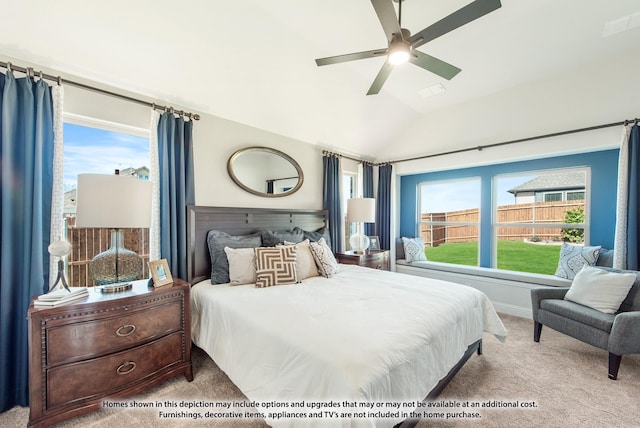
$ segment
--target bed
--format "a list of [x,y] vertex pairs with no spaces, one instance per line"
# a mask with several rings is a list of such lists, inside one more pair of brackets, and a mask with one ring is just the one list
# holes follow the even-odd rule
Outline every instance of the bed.
[[[481,351],[483,330],[493,334],[503,341],[507,332],[488,298],[476,289],[447,282],[350,265],[340,265],[332,277],[314,276],[297,283],[260,288],[253,285],[211,284],[207,235],[212,229],[234,235],[244,235],[261,230],[291,230],[294,226],[310,232],[327,226],[327,211],[224,208],[192,206],[188,208],[188,278],[191,283],[192,337],[194,344],[204,350],[252,402],[259,403],[268,424],[275,427],[313,426],[368,427],[412,426],[417,421],[407,417],[417,402],[435,398],[472,354]],[[351,416],[357,415],[351,404],[364,416],[336,418],[332,412],[348,411]],[[289,417],[274,416],[286,405]],[[306,408],[296,411],[289,406],[306,402]],[[312,411],[318,412],[325,417],[309,417]],[[309,403],[319,403],[319,407],[309,408]],[[357,408],[370,403],[371,409]],[[304,418],[294,417],[303,410]]]

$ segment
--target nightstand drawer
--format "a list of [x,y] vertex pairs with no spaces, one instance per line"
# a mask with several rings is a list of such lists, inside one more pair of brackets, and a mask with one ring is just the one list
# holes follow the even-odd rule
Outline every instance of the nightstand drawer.
[[120,310],[112,317],[91,321],[69,324],[49,329],[47,333],[47,366],[51,367],[55,365],[71,361],[77,361],[124,349],[182,329],[182,298],[177,298],[172,301],[147,305],[143,307],[127,310],[124,314]]
[[75,401],[95,396],[107,391],[115,391],[119,388],[130,387],[132,383],[154,374],[161,369],[174,364],[179,364],[183,359],[182,351],[183,332],[178,332],[149,344],[99,358],[54,368],[47,371],[47,407],[52,408],[59,405],[67,405]]

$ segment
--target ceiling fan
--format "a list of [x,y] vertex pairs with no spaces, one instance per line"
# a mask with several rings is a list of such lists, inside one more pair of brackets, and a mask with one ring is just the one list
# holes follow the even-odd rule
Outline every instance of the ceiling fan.
[[378,94],[391,72],[394,65],[400,64],[408,61],[420,67],[449,80],[459,73],[461,69],[417,50],[418,47],[501,7],[501,0],[476,0],[412,36],[408,29],[401,28],[402,4],[405,0],[392,0],[399,3],[398,18],[391,0],[370,0],[373,6],[388,40],[388,48],[380,49],[316,59],[316,65],[321,66],[363,59],[378,57],[387,55],[387,59],[369,89],[367,95]]

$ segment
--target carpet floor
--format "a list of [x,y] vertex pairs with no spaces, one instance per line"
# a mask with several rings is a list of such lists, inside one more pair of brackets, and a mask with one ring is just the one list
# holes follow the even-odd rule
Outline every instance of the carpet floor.
[[[443,406],[425,410],[434,413],[455,414],[448,419],[437,415],[433,418],[420,420],[418,428],[472,426],[509,427],[640,427],[640,355],[623,356],[617,382],[607,379],[608,353],[544,327],[540,343],[532,342],[533,321],[506,315],[500,315],[508,331],[507,342],[501,343],[491,335],[485,334],[482,355],[473,355],[435,402]],[[201,349],[193,348],[194,380],[189,384],[182,375],[167,381],[144,394],[129,399],[141,402],[190,401],[198,400],[215,401],[242,401],[244,396],[227,377]],[[55,426],[59,428],[111,428],[123,426],[152,427],[187,427],[196,426],[219,427],[267,427],[261,419],[167,419],[159,418],[157,409],[122,409],[104,408],[90,414],[74,418]],[[0,415],[0,427],[25,427],[28,421],[28,408],[16,407]]]

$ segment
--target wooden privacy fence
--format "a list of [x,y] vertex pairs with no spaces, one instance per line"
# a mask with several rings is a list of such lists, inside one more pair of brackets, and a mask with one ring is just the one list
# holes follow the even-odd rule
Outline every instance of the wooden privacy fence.
[[[515,240],[536,239],[550,241],[558,241],[562,239],[562,229],[557,227],[539,227],[547,223],[563,223],[567,211],[579,208],[584,208],[584,200],[561,201],[498,206],[496,223],[522,223],[537,224],[535,228],[524,226],[497,227],[497,240]],[[479,209],[469,209],[442,213],[421,213],[420,236],[424,238],[426,247],[435,247],[445,243],[474,242],[478,240],[478,226],[467,224],[471,223],[479,223]],[[468,223],[459,225],[452,225],[451,223]],[[447,225],[432,223],[447,222]]]
[[[103,228],[76,228],[72,219],[68,219],[66,234],[66,239],[72,246],[72,251],[67,257],[67,279],[70,286],[94,286],[89,269],[89,263],[94,256],[110,248],[111,244],[111,229]],[[147,262],[149,258],[149,228],[140,228],[138,229],[124,229],[124,245],[126,249],[133,251],[143,258],[143,272],[141,278],[149,278]]]

